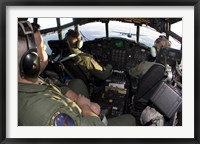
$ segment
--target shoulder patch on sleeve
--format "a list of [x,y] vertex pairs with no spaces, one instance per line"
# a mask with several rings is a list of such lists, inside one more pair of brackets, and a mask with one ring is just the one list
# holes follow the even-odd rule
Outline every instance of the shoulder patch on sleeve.
[[74,125],[74,120],[68,115],[64,113],[60,113],[52,120],[54,121],[54,125],[57,126],[74,126],[75,124]]

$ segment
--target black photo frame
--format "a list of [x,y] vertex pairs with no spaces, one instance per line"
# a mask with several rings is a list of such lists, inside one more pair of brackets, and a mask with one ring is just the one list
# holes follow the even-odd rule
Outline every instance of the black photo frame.
[[[199,123],[200,119],[200,110],[199,85],[199,76],[200,68],[199,64],[200,60],[199,56],[200,52],[199,50],[200,44],[200,26],[199,28],[200,22],[200,0],[122,0],[108,0],[104,1],[98,0],[99,1],[91,0],[68,0],[64,1],[60,0],[28,0],[30,1],[24,0],[2,0],[0,3],[0,47],[0,73],[1,71],[0,80],[0,90],[1,94],[0,99],[0,142],[4,144],[12,143],[13,144],[37,143],[68,143],[66,144],[75,143],[85,143],[89,144],[98,143],[113,143],[117,144],[120,143],[129,144],[127,143],[136,144],[195,144],[200,144],[200,127]],[[81,138],[79,139],[72,138],[66,139],[61,139],[55,138],[51,139],[43,138],[30,139],[24,138],[16,139],[18,138],[7,138],[6,135],[6,91],[6,31],[6,7],[9,6],[64,6],[62,5],[71,6],[132,6],[190,6],[194,6],[194,12],[195,20],[194,25],[195,31],[194,36],[195,52],[194,56],[195,60],[194,67],[195,75],[194,73],[195,78],[194,87],[194,113],[195,111],[194,118],[194,122],[195,126],[194,133],[194,138],[150,138],[141,138],[115,139],[111,138],[107,139],[103,138],[91,139],[86,138],[86,139]]]

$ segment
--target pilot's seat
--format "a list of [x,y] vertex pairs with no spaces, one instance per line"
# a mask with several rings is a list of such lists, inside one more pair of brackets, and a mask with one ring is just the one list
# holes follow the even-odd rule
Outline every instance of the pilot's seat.
[[[168,71],[167,67],[168,65],[171,69],[172,67],[176,67],[176,62],[180,63],[181,59],[181,51],[176,50],[169,48],[162,48],[159,53],[157,57],[156,61],[146,73],[140,78],[131,78],[131,86],[133,97],[133,114],[139,121],[142,111],[148,106],[155,106],[155,102],[157,104],[161,107],[161,109],[165,107],[169,107],[166,105],[173,105],[174,109],[170,111],[178,111],[176,110],[180,107],[181,101],[182,103],[180,96],[177,96],[176,92],[167,86],[167,84],[163,84],[163,82],[167,82],[169,78],[170,80],[169,85],[173,80],[174,76],[172,75],[172,71]],[[168,90],[166,95],[162,97],[157,95],[156,96],[156,92],[161,94],[164,93],[164,89]],[[160,87],[164,85],[167,88],[163,88],[163,92],[160,92]],[[169,103],[163,100],[169,99]],[[168,111],[168,108],[165,108],[164,111]],[[161,101],[158,103],[153,101]],[[163,101],[164,105],[160,105]],[[172,94],[173,95],[168,95],[168,94]],[[176,104],[171,104],[174,103]]]
[[84,81],[84,83],[88,86],[88,90],[90,89],[89,87],[91,84],[95,86],[99,86],[99,84],[103,81],[93,77],[88,78],[88,75],[83,71],[83,67],[76,63],[76,62],[73,58],[77,56],[76,54],[72,54],[71,49],[70,51],[69,45],[66,40],[52,40],[48,41],[48,44],[52,51],[52,52],[49,59],[49,63],[46,69],[46,72],[47,74],[49,70],[52,71],[56,72],[58,74],[60,81],[62,81],[64,84],[66,80],[71,79],[78,78]]
[[60,81],[64,82],[69,79],[72,79],[77,78],[81,79],[85,82],[86,86],[89,82],[88,78],[87,77],[82,71],[79,66],[75,62],[72,58],[76,56],[76,55],[71,54],[71,52],[70,50],[67,42],[63,40],[51,40],[47,42],[52,51],[50,56],[49,57],[49,63],[46,69],[47,73],[48,73],[49,70],[52,71],[56,72],[58,74]]
[[149,103],[150,98],[158,86],[165,78],[164,71],[165,73],[165,68],[161,65],[154,64],[140,79],[132,78],[131,82],[132,92],[134,96],[133,102],[134,108],[134,112],[135,116],[139,116],[146,106],[149,105],[150,101]]

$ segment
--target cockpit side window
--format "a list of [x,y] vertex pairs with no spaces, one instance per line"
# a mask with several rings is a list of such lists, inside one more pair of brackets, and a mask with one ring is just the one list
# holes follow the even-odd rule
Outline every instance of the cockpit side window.
[[93,40],[97,38],[107,37],[106,36],[105,23],[97,22],[92,22],[94,23],[90,23],[83,25],[80,26],[79,29],[80,30],[83,37],[83,39],[84,41]]
[[[182,29],[183,28],[182,21],[180,21],[171,25],[171,31],[175,33],[181,37],[182,37],[183,32]],[[177,40],[170,36],[169,39],[172,43],[172,46],[170,47],[177,49],[181,49],[181,43]]]

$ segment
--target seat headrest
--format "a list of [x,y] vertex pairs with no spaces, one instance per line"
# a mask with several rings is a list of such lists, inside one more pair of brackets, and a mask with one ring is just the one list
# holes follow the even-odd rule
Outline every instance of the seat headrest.
[[69,48],[70,50],[70,47],[67,41],[65,40],[50,40],[49,39],[48,44],[50,48],[54,54],[61,54],[61,53],[63,50],[68,51],[69,51],[69,54],[70,52]]

